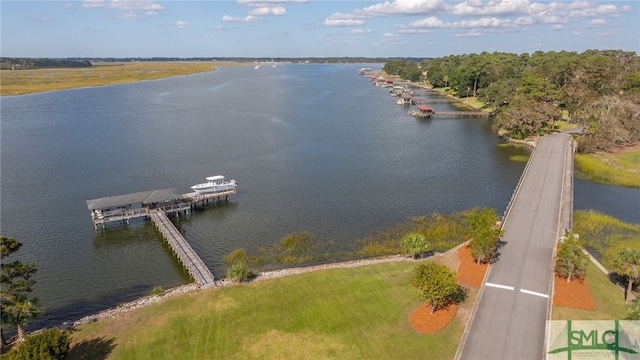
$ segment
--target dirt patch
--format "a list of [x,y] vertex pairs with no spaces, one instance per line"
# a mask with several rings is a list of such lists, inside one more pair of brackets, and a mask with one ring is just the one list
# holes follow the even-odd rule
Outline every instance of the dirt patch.
[[454,304],[450,305],[447,309],[437,311],[433,314],[431,314],[431,308],[428,304],[423,304],[412,313],[410,317],[410,323],[415,330],[421,333],[433,334],[442,330],[452,321],[456,314],[458,306]]
[[553,305],[557,306],[574,308],[595,311],[595,307],[593,299],[590,293],[586,279],[582,281],[575,280],[568,282],[563,278],[556,275],[554,281],[554,288]]
[[457,274],[458,280],[462,285],[471,287],[480,288],[489,264],[476,264],[471,255],[470,246],[466,245],[459,248],[457,252],[457,256],[460,262]]

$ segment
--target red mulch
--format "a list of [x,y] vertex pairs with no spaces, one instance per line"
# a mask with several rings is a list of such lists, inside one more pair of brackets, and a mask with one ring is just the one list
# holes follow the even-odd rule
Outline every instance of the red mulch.
[[553,305],[557,306],[575,308],[593,311],[595,311],[594,302],[589,290],[587,280],[572,280],[571,282],[567,282],[565,278],[561,278],[556,275],[554,281],[554,288]]
[[463,285],[480,288],[489,264],[476,264],[471,255],[470,246],[466,245],[459,248],[457,252],[458,259],[460,260],[460,265],[457,272],[458,281]]
[[[421,333],[436,333],[443,329],[452,321],[456,314],[457,310],[457,305],[453,304],[447,309],[437,311],[431,315],[431,309],[426,303],[417,309],[411,314],[410,323],[415,330]],[[458,280],[460,284],[471,287],[480,288],[489,264],[483,264],[477,265],[472,258],[469,246],[461,246],[457,252],[457,256],[460,262],[457,273]]]
[[431,314],[431,308],[428,304],[423,304],[412,313],[410,317],[410,322],[413,328],[418,332],[431,334],[439,332],[443,329],[452,321],[456,314],[457,309],[457,305],[453,304],[446,309],[436,311],[434,314]]

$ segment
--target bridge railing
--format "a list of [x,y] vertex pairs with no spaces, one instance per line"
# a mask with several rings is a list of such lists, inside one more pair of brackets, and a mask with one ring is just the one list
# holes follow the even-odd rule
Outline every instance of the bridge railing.
[[522,184],[528,172],[536,151],[539,140],[539,138],[536,142],[532,152],[527,162],[519,180],[513,193],[511,197],[503,214],[501,224],[501,228],[503,228],[511,209],[511,207],[520,190]]

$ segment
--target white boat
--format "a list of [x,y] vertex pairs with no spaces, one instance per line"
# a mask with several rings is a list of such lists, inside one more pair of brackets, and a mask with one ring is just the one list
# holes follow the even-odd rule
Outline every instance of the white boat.
[[191,189],[198,193],[207,193],[225,191],[231,190],[237,187],[236,181],[232,179],[226,182],[224,176],[218,175],[216,176],[211,176],[206,178],[207,182],[205,183],[197,184],[191,187]]
[[253,68],[256,70],[260,68],[260,67],[261,66],[257,65]]

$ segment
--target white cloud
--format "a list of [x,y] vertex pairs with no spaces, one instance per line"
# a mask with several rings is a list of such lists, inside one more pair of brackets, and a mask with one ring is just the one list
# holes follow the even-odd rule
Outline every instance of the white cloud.
[[32,16],[29,18],[31,21],[40,22],[48,22],[52,21],[52,18],[47,16]]
[[[404,33],[411,33],[423,29],[446,28],[482,28],[488,32],[511,31],[526,31],[532,26],[545,24],[551,25],[554,30],[562,29],[564,24],[583,22],[595,19],[598,21],[588,23],[590,27],[605,25],[599,21],[605,18],[616,18],[624,13],[633,11],[631,5],[620,6],[613,3],[602,3],[607,0],[536,1],[532,0],[387,0],[365,7],[356,9],[349,13],[335,13],[327,18],[324,22],[324,26],[360,26],[367,20],[375,17],[392,16],[404,16],[427,15],[423,19],[412,21],[405,25],[395,25]],[[472,32],[458,35],[460,36],[480,36]]]
[[160,16],[158,15],[160,14],[155,11],[148,11],[144,14],[147,16]]
[[310,0],[237,0],[237,3],[243,5],[260,7],[261,6],[271,6],[275,4],[298,3],[308,3],[312,1]]
[[385,38],[398,38],[399,36],[398,34],[390,33],[384,33],[383,36]]
[[414,28],[437,28],[444,27],[445,23],[441,20],[433,16],[427,18],[415,21],[410,23],[408,26]]
[[458,3],[452,9],[451,14],[461,16],[475,16],[498,15],[523,14],[529,13],[532,6],[537,7],[537,3],[532,4],[527,0],[492,0],[484,2],[480,0],[471,0]]
[[267,6],[261,6],[263,7],[258,7],[248,12],[249,15],[260,16],[282,16],[286,15],[286,10],[284,7],[280,6],[271,7]]
[[264,20],[260,17],[258,17],[250,15],[247,16],[242,18],[238,17],[234,17],[229,15],[225,15],[222,17],[222,21],[229,22],[260,22]]
[[185,21],[179,20],[174,23],[174,25],[179,29],[185,29],[189,27],[189,23]]
[[128,12],[126,13],[121,13],[117,15],[116,16],[117,19],[128,20],[138,20],[142,18],[142,15],[139,14],[135,12]]
[[348,19],[326,18],[324,22],[322,23],[326,26],[347,26],[345,27],[354,26],[363,26],[364,24],[364,20],[358,19],[352,19],[354,18]]
[[453,34],[453,37],[463,38],[466,37],[480,37],[485,35],[485,34],[477,30],[470,30],[470,31],[463,33],[459,33]]
[[73,8],[73,3],[69,2],[63,2],[61,6],[66,9],[70,9]]
[[122,10],[137,10],[141,11],[148,10],[163,10],[165,7],[159,4],[149,0],[113,0],[109,1],[105,0],[82,0],[82,7],[106,8],[110,8]]
[[102,28],[100,27],[92,27],[88,29],[87,30],[87,31],[92,32],[102,32]]
[[589,28],[600,27],[606,25],[606,20],[602,19],[593,19],[588,23],[586,27]]
[[369,17],[380,16],[405,15],[415,15],[428,14],[437,11],[446,10],[449,6],[442,0],[397,0],[393,1],[387,1],[356,10],[353,13],[357,15]]
[[552,25],[551,29],[554,30],[561,30],[565,27],[563,25],[559,24],[556,24]]
[[371,33],[374,31],[371,29],[354,28],[348,33],[353,34],[360,34]]

